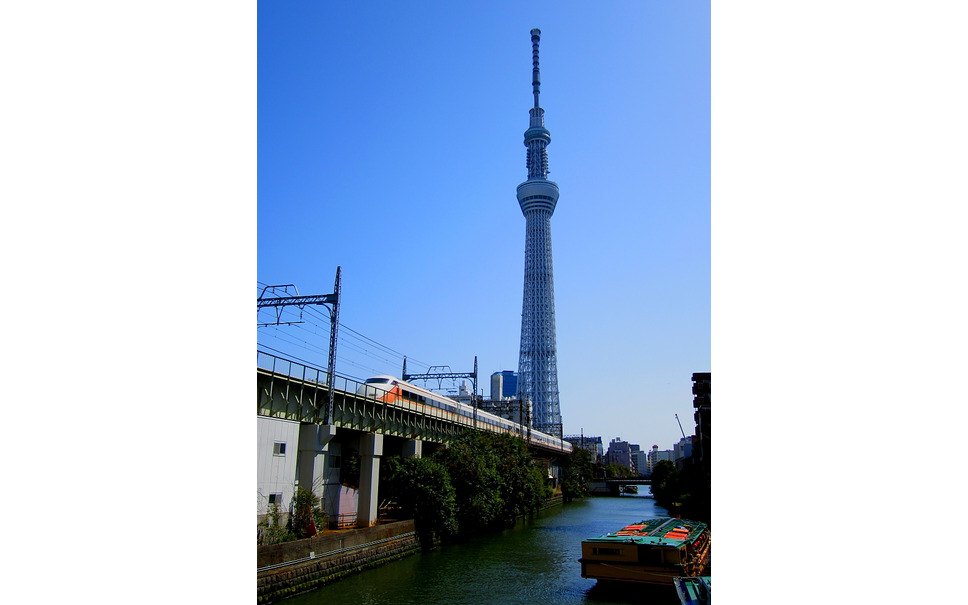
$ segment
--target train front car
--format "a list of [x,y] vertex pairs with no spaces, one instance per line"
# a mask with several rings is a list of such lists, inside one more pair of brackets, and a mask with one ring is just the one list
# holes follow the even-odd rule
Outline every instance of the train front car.
[[387,401],[387,395],[394,390],[398,382],[394,377],[386,375],[381,375],[366,379],[365,383],[358,388],[357,393],[365,397],[382,401]]
[[430,415],[440,414],[434,409],[454,411],[454,402],[444,397],[422,388],[388,375],[381,375],[366,379],[365,383],[358,388],[357,394],[380,401],[409,409],[421,409]]

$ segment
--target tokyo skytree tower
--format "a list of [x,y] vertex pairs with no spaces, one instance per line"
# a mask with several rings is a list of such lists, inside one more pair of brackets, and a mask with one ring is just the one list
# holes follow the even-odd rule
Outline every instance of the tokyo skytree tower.
[[539,92],[540,84],[538,51],[540,29],[531,29],[531,36],[533,51],[533,84],[534,107],[530,109],[530,125],[524,136],[524,143],[527,148],[528,179],[517,187],[517,199],[526,220],[525,264],[522,321],[518,375],[520,397],[531,399],[533,424],[536,430],[561,437],[562,433],[557,374],[555,315],[550,221],[559,196],[558,185],[547,179],[548,170],[547,146],[550,142],[550,133],[544,126],[544,111],[539,105]]

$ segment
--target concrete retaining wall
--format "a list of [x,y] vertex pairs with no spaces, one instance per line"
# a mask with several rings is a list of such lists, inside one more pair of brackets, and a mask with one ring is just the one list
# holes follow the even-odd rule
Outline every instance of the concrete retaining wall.
[[[313,538],[281,544],[259,547],[258,558],[258,568],[309,557],[311,552],[315,555],[381,540],[388,540],[378,544],[283,567],[259,572],[257,578],[258,604],[269,603],[314,589],[341,578],[419,552],[420,548],[417,538],[413,535],[414,523],[410,520],[361,529],[327,533]],[[393,539],[402,534],[411,534],[397,539]]]

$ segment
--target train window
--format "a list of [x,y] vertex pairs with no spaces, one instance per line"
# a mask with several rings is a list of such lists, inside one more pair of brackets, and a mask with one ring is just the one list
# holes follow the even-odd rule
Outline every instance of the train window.
[[365,384],[386,384],[390,382],[390,378],[370,378],[365,381]]

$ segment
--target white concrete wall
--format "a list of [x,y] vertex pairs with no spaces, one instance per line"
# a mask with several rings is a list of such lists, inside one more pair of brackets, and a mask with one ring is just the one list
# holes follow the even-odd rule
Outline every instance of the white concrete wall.
[[[257,471],[258,493],[258,515],[267,514],[269,494],[282,493],[282,500],[279,504],[280,512],[287,513],[294,494],[294,486],[296,478],[297,447],[300,422],[261,417],[257,417]],[[274,455],[274,443],[286,443],[285,455]]]
[[[341,460],[342,448],[341,444],[334,440],[327,444],[327,453],[325,457],[325,469],[324,473],[322,503],[323,509],[327,516],[327,523],[333,524],[337,522],[343,502],[343,493],[339,482],[340,474],[340,468],[333,466],[335,457]],[[353,504],[353,515],[356,511],[356,501],[354,495]]]

